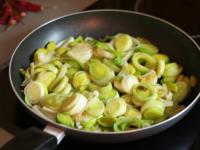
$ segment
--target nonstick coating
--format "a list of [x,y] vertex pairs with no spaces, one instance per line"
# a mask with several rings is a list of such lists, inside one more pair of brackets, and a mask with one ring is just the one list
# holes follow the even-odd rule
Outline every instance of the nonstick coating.
[[65,16],[49,22],[36,29],[27,36],[25,38],[17,47],[11,59],[9,71],[10,81],[13,89],[23,106],[36,118],[44,123],[52,123],[57,126],[65,129],[67,136],[83,140],[99,142],[119,142],[132,141],[150,136],[160,132],[168,128],[177,122],[187,114],[198,100],[200,89],[200,85],[198,81],[197,88],[193,89],[189,97],[185,101],[186,109],[171,118],[150,127],[139,129],[132,131],[119,132],[115,133],[114,132],[98,133],[83,131],[77,129],[73,129],[59,125],[37,115],[24,103],[23,99],[24,97],[20,85],[22,83],[23,79],[19,72],[19,68],[27,67],[30,63],[34,52],[37,48],[44,47],[46,43],[52,40],[58,42],[69,36],[79,36],[77,35],[89,36],[97,38],[103,37],[107,35],[113,35],[117,33],[127,33],[133,36],[141,36],[147,38],[160,48],[160,52],[167,54],[171,59],[171,61],[175,61],[182,65],[184,69],[184,73],[190,75],[192,74],[196,76],[199,81],[200,77],[200,53],[199,48],[197,45],[187,34],[177,27],[165,21],[149,15],[129,11],[111,10],[97,10],[93,11],[88,11]]

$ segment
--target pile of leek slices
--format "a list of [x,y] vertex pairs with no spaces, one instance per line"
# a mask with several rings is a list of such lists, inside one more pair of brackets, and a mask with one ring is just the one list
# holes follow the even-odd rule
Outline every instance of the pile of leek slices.
[[182,74],[183,68],[175,62],[170,62],[169,58],[166,54],[159,53],[159,49],[149,41],[143,38],[120,33],[113,36],[107,36],[102,39],[95,39],[91,37],[70,37],[57,44],[55,41],[51,41],[43,48],[37,49],[33,56],[33,60],[28,68],[19,70],[24,75],[25,79],[22,85],[26,104],[30,106],[36,112],[51,119],[60,124],[66,126],[84,130],[100,132],[115,131],[115,132],[136,129],[146,127],[162,121],[172,116],[181,111],[184,107],[181,103],[188,95],[197,82],[195,77],[192,75],[188,77]]

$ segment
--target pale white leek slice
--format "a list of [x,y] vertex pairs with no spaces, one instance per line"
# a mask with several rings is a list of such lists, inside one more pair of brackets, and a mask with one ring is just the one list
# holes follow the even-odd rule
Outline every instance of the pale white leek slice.
[[68,115],[74,115],[79,113],[83,111],[86,106],[87,102],[88,101],[86,97],[79,93],[75,93],[75,94],[67,98],[63,103],[61,110],[62,112]]
[[87,43],[81,43],[75,46],[70,50],[69,50],[67,54],[71,57],[77,61],[81,64],[85,64],[92,56],[92,47]]
[[31,104],[37,104],[46,94],[47,96],[48,91],[45,85],[42,83],[38,81],[33,81],[28,84],[26,86],[24,90],[24,94],[28,100]]
[[117,117],[122,115],[125,114],[126,110],[126,106],[127,106],[125,101],[121,98],[115,98],[115,99],[108,101],[106,105],[106,112],[110,115],[114,117]]
[[136,79],[138,78],[132,75],[126,75],[126,77],[125,75],[121,81],[121,86],[124,91],[125,92],[129,94],[133,93],[132,92],[132,88],[134,85],[139,83],[138,79]]

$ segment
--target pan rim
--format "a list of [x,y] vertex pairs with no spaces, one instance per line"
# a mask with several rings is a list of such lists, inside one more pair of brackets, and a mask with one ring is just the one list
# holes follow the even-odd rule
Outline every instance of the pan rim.
[[200,95],[200,91],[191,103],[184,109],[175,115],[159,123],[157,123],[148,127],[141,128],[133,130],[124,131],[116,132],[98,132],[81,130],[77,128],[71,128],[57,123],[48,118],[45,118],[39,115],[30,108],[19,95],[16,90],[12,81],[12,77],[11,76],[12,72],[11,68],[13,59],[17,50],[22,43],[33,33],[39,29],[53,22],[61,19],[64,18],[81,14],[104,12],[118,12],[131,14],[138,15],[153,19],[161,22],[166,24],[175,29],[181,33],[191,41],[197,48],[200,53],[200,48],[198,44],[194,41],[191,36],[179,27],[161,18],[151,15],[141,12],[132,11],[128,10],[114,9],[97,9],[95,10],[91,10],[76,12],[61,16],[53,19],[39,26],[34,29],[24,37],[14,50],[9,63],[9,78],[11,86],[14,92],[21,104],[23,104],[24,107],[33,114],[44,121],[48,124],[49,123],[54,125],[65,130],[65,129],[70,130],[74,132],[84,133],[87,134],[104,135],[108,135],[127,134],[131,134],[135,132],[144,132],[142,131],[153,129],[159,126],[161,126],[168,122],[169,122],[179,117],[185,112],[190,111],[188,110],[196,104],[199,99]]

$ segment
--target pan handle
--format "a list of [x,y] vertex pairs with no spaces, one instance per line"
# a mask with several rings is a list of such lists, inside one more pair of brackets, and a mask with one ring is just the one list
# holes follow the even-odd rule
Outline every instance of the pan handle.
[[61,141],[64,138],[65,134],[63,130],[52,125],[48,124],[44,129],[43,131],[35,127],[32,127],[27,129],[21,133],[11,140],[5,145],[2,148],[2,150],[10,150],[15,149],[26,150],[30,149],[39,150],[54,150]]

